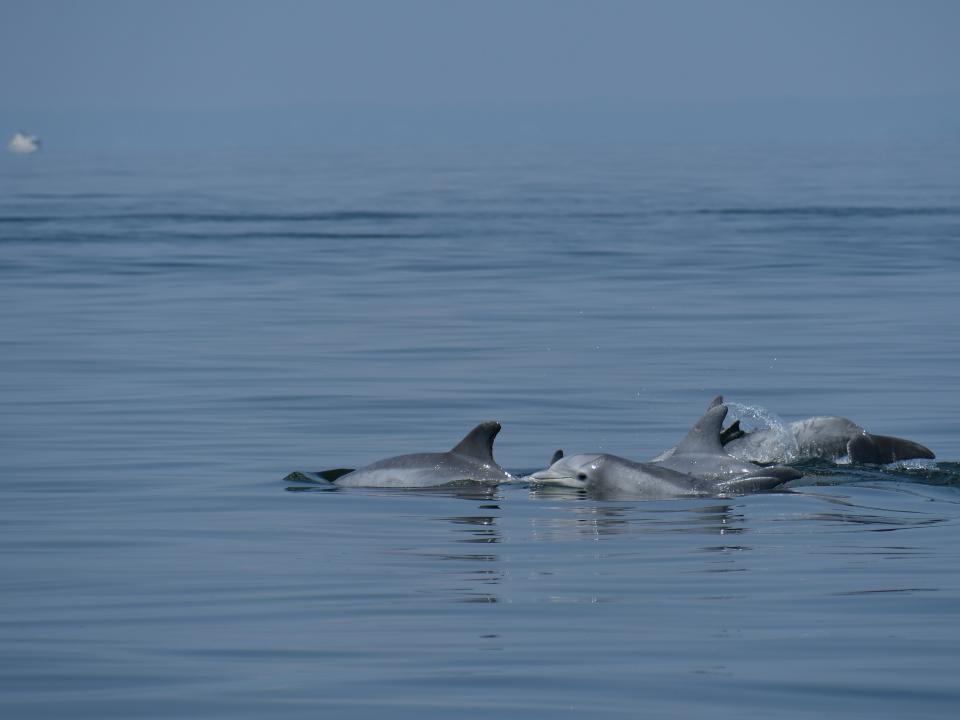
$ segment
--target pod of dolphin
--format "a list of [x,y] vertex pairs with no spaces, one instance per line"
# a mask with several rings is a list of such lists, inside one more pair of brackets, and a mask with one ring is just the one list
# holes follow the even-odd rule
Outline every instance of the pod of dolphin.
[[539,486],[557,486],[583,490],[593,497],[631,497],[657,499],[677,497],[719,497],[772,490],[801,477],[802,473],[781,463],[819,459],[835,461],[848,456],[851,462],[881,464],[917,458],[934,459],[934,453],[919,443],[894,437],[871,434],[852,421],[838,417],[814,417],[788,424],[786,431],[792,441],[790,457],[785,455],[781,434],[767,428],[745,433],[737,422],[726,428],[722,427],[729,410],[722,397],[717,397],[677,446],[644,463],[609,454],[595,453],[566,456],[558,449],[548,467],[518,480],[501,466],[493,458],[493,443],[502,426],[492,420],[477,425],[448,452],[409,454],[388,458],[354,470],[343,469],[318,472],[319,477],[339,487],[437,488],[464,485],[495,486],[520,480]]

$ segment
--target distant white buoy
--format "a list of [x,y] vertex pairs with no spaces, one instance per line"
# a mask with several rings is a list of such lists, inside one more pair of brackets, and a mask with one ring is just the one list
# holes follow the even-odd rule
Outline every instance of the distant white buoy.
[[39,136],[18,132],[13,135],[8,144],[8,150],[13,153],[18,154],[31,154],[37,152],[41,146],[41,142]]

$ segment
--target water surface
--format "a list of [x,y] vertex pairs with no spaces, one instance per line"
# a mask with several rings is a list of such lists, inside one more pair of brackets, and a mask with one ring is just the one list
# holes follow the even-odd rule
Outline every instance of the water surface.
[[[10,717],[574,717],[953,717],[957,703],[960,512],[960,370],[960,147],[864,146],[425,148],[253,155],[47,154],[0,160],[0,440],[2,464],[0,707]],[[718,392],[791,418],[844,414],[877,433],[906,436],[932,447],[940,463],[884,470],[813,465],[793,492],[725,499],[611,502],[514,486],[488,494],[294,490],[281,480],[291,471],[357,465],[402,452],[446,450],[481,419],[500,419],[497,460],[517,473],[542,468],[555,448],[649,458],[673,444]]]

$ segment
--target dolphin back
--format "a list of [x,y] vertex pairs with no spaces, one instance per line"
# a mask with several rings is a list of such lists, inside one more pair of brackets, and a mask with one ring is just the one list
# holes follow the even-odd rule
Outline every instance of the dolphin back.
[[878,464],[884,464],[903,460],[920,458],[927,459],[935,459],[934,453],[926,447],[918,443],[901,438],[864,433],[848,441],[847,445],[848,453],[851,461],[859,463]]

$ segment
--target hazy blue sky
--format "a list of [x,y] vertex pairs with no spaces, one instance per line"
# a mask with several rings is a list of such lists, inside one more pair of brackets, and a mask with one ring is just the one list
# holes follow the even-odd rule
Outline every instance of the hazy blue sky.
[[753,126],[821,127],[854,128],[866,117],[881,115],[884,129],[908,128],[957,134],[960,130],[960,2],[950,0],[774,1],[675,0],[671,2],[567,1],[354,0],[341,2],[203,0],[154,2],[95,0],[76,2],[4,2],[0,36],[0,130],[36,125],[74,138],[105,124],[131,141],[184,132],[191,125],[204,135],[228,124],[223,133],[235,141],[254,133],[306,134],[311,126],[373,137],[396,133],[398,124],[425,134],[508,133],[515,127],[534,134],[545,117],[563,115],[563,132],[589,134],[592,129],[624,134],[645,116],[660,134],[707,126],[702,115],[716,112],[718,127]]

